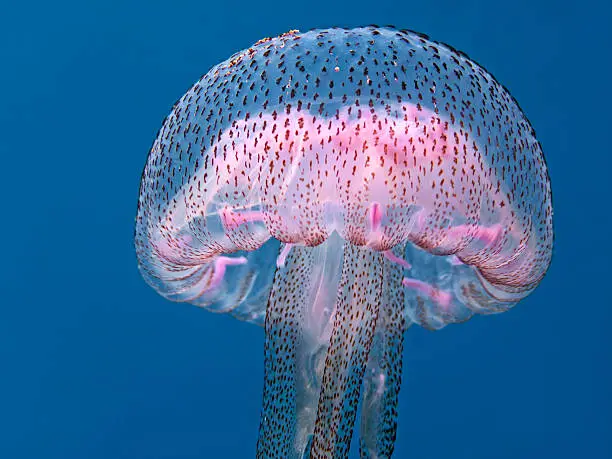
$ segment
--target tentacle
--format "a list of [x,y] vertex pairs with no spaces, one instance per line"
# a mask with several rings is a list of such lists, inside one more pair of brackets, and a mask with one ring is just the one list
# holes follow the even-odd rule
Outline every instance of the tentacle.
[[257,457],[263,459],[279,458],[302,459],[314,429],[325,356],[329,343],[329,321],[334,312],[334,303],[341,272],[343,248],[342,242],[337,236],[316,247],[310,248],[294,245],[289,252],[285,246],[279,251],[285,257],[283,267],[277,270],[266,313],[265,370],[263,401],[257,450]]
[[310,458],[344,458],[348,455],[357,408],[361,384],[377,321],[379,302],[382,291],[382,254],[365,248],[346,244],[342,272],[342,279],[339,287],[332,333],[326,359],[316,421],[310,453]]
[[263,459],[275,457],[296,457],[291,454],[292,442],[296,427],[297,412],[295,390],[298,374],[296,362],[296,349],[302,339],[303,310],[299,307],[306,301],[307,289],[303,288],[312,270],[312,254],[306,250],[293,250],[287,260],[290,269],[276,273],[267,308],[265,324],[265,347],[264,354],[265,370],[263,400],[259,436],[257,447],[257,457]]
[[411,324],[406,322],[404,310],[404,290],[402,286],[402,265],[397,264],[393,259],[404,253],[403,247],[395,247],[393,257],[387,256],[383,263],[383,292],[373,345],[369,358],[364,380],[361,408],[360,435],[360,458],[391,458],[396,437],[398,410],[397,412],[398,398],[402,376],[402,358],[405,329]]

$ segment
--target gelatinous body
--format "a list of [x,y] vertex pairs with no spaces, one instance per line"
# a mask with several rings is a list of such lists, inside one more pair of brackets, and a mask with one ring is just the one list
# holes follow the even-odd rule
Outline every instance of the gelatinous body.
[[458,51],[413,32],[373,27],[293,32],[259,42],[210,70],[175,104],[152,147],[142,177],[135,238],[141,272],[149,284],[170,300],[188,302],[265,326],[266,377],[257,457],[347,457],[359,400],[362,406],[360,439],[361,457],[388,457],[393,454],[404,330],[413,322],[432,329],[469,319],[474,313],[504,312],[536,287],[549,267],[553,239],[550,183],[541,149],[531,126],[514,99],[489,73]]

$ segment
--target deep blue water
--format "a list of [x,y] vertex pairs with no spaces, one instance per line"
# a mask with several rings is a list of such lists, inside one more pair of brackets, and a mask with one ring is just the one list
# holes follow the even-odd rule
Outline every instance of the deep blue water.
[[549,273],[535,293],[507,314],[478,318],[434,333],[413,327],[407,334],[397,459],[612,458],[612,318],[609,184],[612,170],[610,135],[612,120],[610,7],[594,1],[406,1],[212,2],[109,1],[3,2],[0,14],[0,185],[2,196],[0,292],[0,458],[87,459],[254,458],[263,378],[263,330],[189,306],[167,303],[143,282],[137,270],[132,238],[140,174],[152,140],[174,101],[214,64],[263,37],[298,28],[392,24],[421,31],[468,53],[511,90],[535,127],[546,154],[553,185],[556,232],[555,256]]

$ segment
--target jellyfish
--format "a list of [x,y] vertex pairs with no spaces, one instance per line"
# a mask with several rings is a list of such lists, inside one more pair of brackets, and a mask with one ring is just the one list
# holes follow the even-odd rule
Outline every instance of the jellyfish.
[[542,149],[534,130],[514,98],[491,74],[460,51],[415,32],[371,25],[363,28],[295,31],[261,40],[211,69],[176,102],[154,141],[142,175],[134,238],[140,270],[147,283],[168,300],[188,303],[265,327],[264,388],[256,456],[260,458],[346,458],[357,419],[361,458],[386,458],[392,455],[396,436],[404,334],[412,324],[435,330],[475,315],[505,312],[536,288],[550,264],[553,240],[551,189]]

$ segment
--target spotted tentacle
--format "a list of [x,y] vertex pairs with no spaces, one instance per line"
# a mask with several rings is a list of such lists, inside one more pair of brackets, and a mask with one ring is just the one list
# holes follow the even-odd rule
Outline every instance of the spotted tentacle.
[[[396,437],[398,412],[397,407],[402,375],[402,358],[405,329],[411,324],[405,320],[404,303],[404,290],[401,284],[403,274],[402,270],[403,266],[394,261],[391,256],[383,261],[383,292],[378,321],[365,375],[362,398],[360,428],[360,458],[388,458],[392,456]],[[400,246],[392,250],[394,256],[403,256],[404,251]]]
[[325,360],[331,329],[330,317],[334,314],[335,298],[342,268],[343,242],[336,234],[323,244],[310,248],[299,246],[281,248],[282,267],[277,270],[266,312],[265,373],[263,403],[256,457],[263,459],[277,458],[302,459],[306,453],[314,427]]
[[336,308],[329,348],[327,352],[316,421],[310,453],[310,458],[344,458],[348,455],[357,408],[362,380],[376,325],[380,297],[382,293],[382,254],[363,247],[346,244],[341,279],[336,302]]

